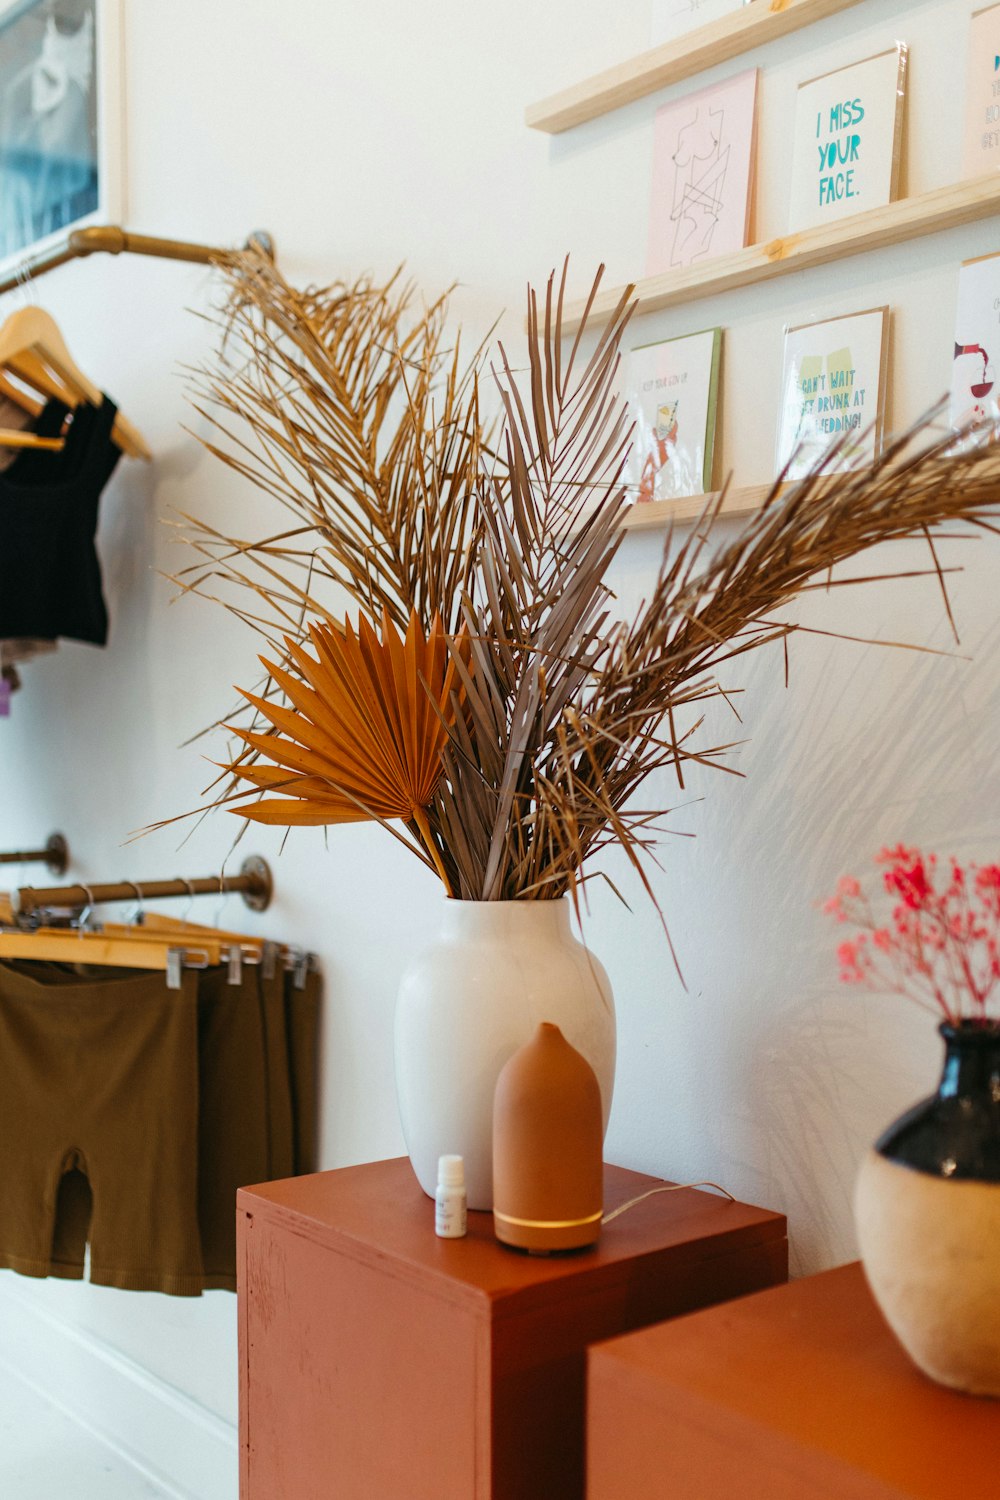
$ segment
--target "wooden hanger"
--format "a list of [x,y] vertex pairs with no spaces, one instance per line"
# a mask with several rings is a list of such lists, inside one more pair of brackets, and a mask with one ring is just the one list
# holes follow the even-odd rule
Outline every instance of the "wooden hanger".
[[[0,429],[0,446],[12,448],[30,448],[60,451],[64,444],[63,438],[43,438],[28,428]],[[37,418],[43,410],[43,404],[35,399],[23,388],[0,370],[0,396],[28,413],[30,417]]]
[[43,404],[32,397],[29,392],[10,378],[0,369],[0,394],[33,417],[39,416],[43,409]]
[[[228,945],[238,944],[249,962],[263,964],[265,977],[269,977],[267,951],[286,969],[293,970],[304,977],[308,973],[313,957],[307,951],[291,945],[261,937],[194,923],[163,914],[143,911],[139,930],[179,939],[188,937],[194,945],[217,938],[221,939],[225,950],[224,957],[228,957],[231,949]],[[106,923],[104,930],[109,931]]]
[[288,949],[286,944],[272,942],[257,935],[248,935],[233,931],[191,922],[168,915],[143,910],[137,931],[169,935],[188,936],[196,938],[218,938],[227,943],[239,943],[246,949],[257,949],[261,954],[268,945],[282,954]]
[[145,914],[141,926],[109,922],[103,923],[100,930],[104,935],[118,939],[155,943],[171,939],[174,944],[184,946],[183,939],[190,939],[190,946],[211,952],[213,963],[225,961],[235,945],[252,962],[259,961],[267,945],[265,940],[259,937],[235,933],[167,917],[151,919]]
[[76,929],[43,927],[32,931],[0,931],[0,957],[165,971],[169,973],[177,962],[198,968],[221,962],[225,952],[225,944],[199,941],[197,945],[182,945],[163,937],[141,940]]
[[62,451],[66,441],[61,437],[45,438],[31,432],[0,428],[0,447],[19,449],[29,449],[56,452]]
[[[101,391],[81,370],[72,358],[55,320],[41,308],[33,306],[18,310],[10,315],[0,330],[0,370],[7,370],[47,397],[59,399],[74,408],[82,403],[99,406],[103,399]],[[153,456],[142,433],[119,412],[112,427],[112,439],[127,455],[149,459]],[[0,430],[0,442],[6,445],[39,447],[59,443],[60,439],[42,439],[33,434],[20,434],[16,430]],[[25,443],[25,437],[33,437],[35,442]]]
[[264,942],[260,939],[233,941],[210,930],[208,936],[182,933],[146,933],[142,928],[118,924],[106,924],[100,930],[42,927],[32,930],[0,930],[0,957],[93,966],[116,967],[166,972],[168,988],[180,988],[182,968],[206,969],[210,966],[228,966],[229,983],[240,983],[243,963],[256,965],[264,962]]
[[[224,962],[231,957],[232,945],[239,945],[243,956],[248,962],[262,965],[265,978],[270,977],[272,961],[280,964],[283,969],[296,972],[297,987],[301,988],[313,961],[312,955],[307,951],[289,944],[264,938],[258,935],[248,935],[195,923],[158,913],[143,911],[139,930],[178,940],[188,938],[194,947],[218,937],[222,940]],[[106,923],[103,930],[108,931],[110,927]]]

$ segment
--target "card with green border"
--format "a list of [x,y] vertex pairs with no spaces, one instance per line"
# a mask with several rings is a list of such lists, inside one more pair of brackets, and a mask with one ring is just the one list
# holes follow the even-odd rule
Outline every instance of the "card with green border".
[[638,503],[702,494],[712,489],[722,337],[722,328],[714,328],[636,348],[629,355],[627,381],[628,397],[635,425],[629,478]]

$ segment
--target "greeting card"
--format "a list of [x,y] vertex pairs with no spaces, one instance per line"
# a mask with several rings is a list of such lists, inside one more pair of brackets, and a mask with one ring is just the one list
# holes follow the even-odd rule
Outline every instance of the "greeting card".
[[1000,5],[992,5],[973,14],[970,25],[970,37],[967,70],[962,165],[962,176],[967,178],[978,176],[1000,165]]
[[659,108],[655,118],[652,192],[647,275],[654,275],[744,248],[749,236],[755,142],[757,74],[756,68]]
[[789,231],[795,231],[890,203],[898,190],[907,52],[901,43],[894,49],[802,84],[798,90],[795,115]]
[[655,46],[667,41],[674,40],[688,32],[741,8],[752,0],[653,0],[651,32],[651,45]]
[[862,462],[873,462],[881,449],[885,402],[889,308],[882,307],[786,330],[777,450],[777,467],[789,479],[800,478],[819,464],[823,473],[838,472]]
[[1000,390],[997,385],[997,371],[1000,358],[1000,253],[965,262],[960,269],[950,401],[950,419],[953,429],[960,430],[970,423],[1000,416]]
[[676,498],[704,493],[712,487],[722,329],[716,328],[637,348],[629,355],[627,381],[630,409],[636,424],[628,475],[638,502]]

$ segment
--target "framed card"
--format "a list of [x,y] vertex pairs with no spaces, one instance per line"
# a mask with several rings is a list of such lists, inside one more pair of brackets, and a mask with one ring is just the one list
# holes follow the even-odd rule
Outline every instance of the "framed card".
[[10,266],[30,253],[42,251],[69,230],[89,223],[120,220],[122,212],[121,45],[120,0],[0,0],[0,264]]
[[637,348],[629,355],[627,381],[630,408],[635,422],[629,477],[637,503],[702,494],[712,488],[722,330],[715,328]]
[[889,308],[885,306],[785,330],[777,456],[778,471],[790,479],[800,478],[818,466],[821,473],[839,472],[876,459],[882,446],[888,359]]
[[978,176],[1000,165],[1000,4],[995,4],[976,12],[971,16],[963,136],[962,177],[967,178]]
[[892,202],[898,192],[905,93],[907,49],[901,44],[889,51],[809,81],[799,86],[796,100],[789,227],[791,232],[845,217]]
[[964,262],[960,269],[950,396],[950,424],[957,432],[974,422],[1000,417],[1000,387],[997,382],[1000,369],[1000,253]]
[[752,0],[653,0],[651,28],[651,47],[673,40],[695,29],[734,11],[741,9]]
[[647,275],[654,275],[744,248],[749,239],[756,140],[757,69],[753,69],[661,107],[655,115],[653,173]]

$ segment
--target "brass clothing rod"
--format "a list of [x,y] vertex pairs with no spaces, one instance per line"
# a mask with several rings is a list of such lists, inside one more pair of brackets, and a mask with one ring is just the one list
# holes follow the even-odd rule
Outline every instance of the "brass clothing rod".
[[211,894],[240,893],[248,907],[256,912],[268,908],[273,890],[271,870],[262,856],[251,856],[244,861],[238,875],[221,875],[192,879],[149,880],[44,888],[22,888],[12,892],[12,907],[20,917],[48,908],[78,908],[105,903],[169,899]]
[[63,835],[54,832],[49,838],[44,848],[31,850],[0,852],[0,865],[33,862],[45,863],[52,874],[63,875],[67,867],[69,858],[68,845]]
[[[114,255],[129,253],[206,264],[225,256],[229,252],[224,248],[185,241],[131,233],[118,226],[107,225],[71,230],[56,244],[47,250],[26,258],[0,281],[0,294],[13,289],[27,280],[38,277],[71,260],[102,252]],[[257,248],[273,259],[273,243],[267,231],[254,231],[247,240],[244,249]]]

